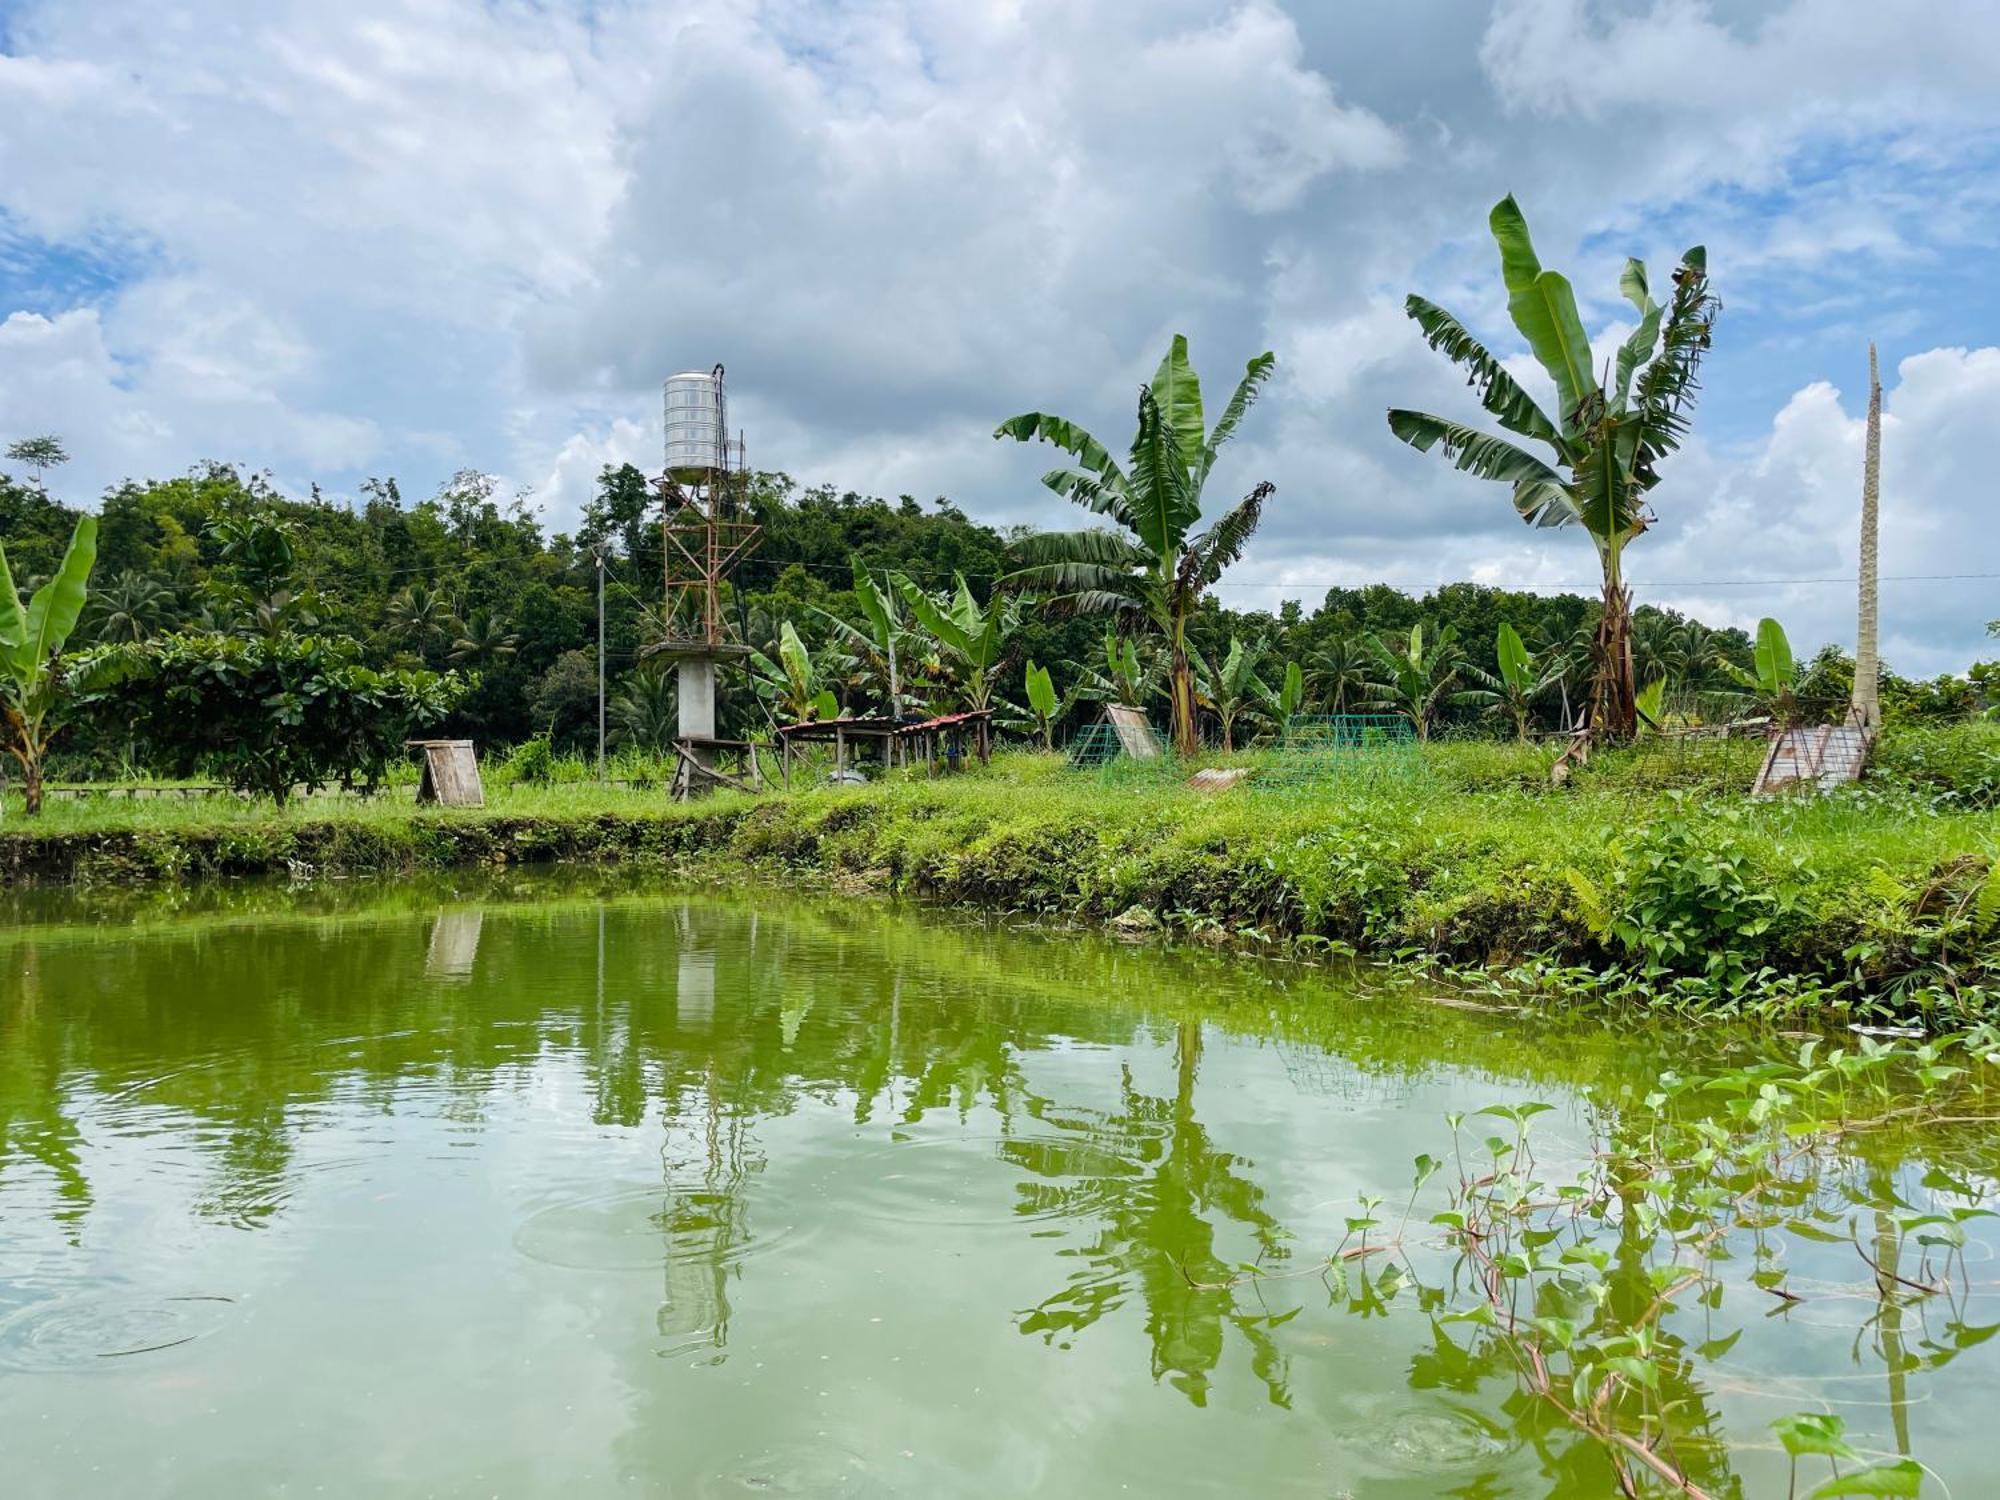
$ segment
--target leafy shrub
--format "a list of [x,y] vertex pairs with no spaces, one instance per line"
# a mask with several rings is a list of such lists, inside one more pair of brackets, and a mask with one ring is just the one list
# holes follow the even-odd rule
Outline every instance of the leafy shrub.
[[79,677],[91,684],[82,701],[100,722],[126,734],[178,775],[209,766],[234,788],[284,802],[298,786],[381,784],[391,764],[406,757],[405,740],[448,715],[473,684],[456,673],[367,668],[353,642],[314,636],[245,637],[189,632],[97,649],[80,662]]
[[1787,905],[1782,896],[1766,888],[1735,830],[1742,814],[1731,808],[1699,822],[1689,816],[1681,794],[1670,794],[1665,815],[1616,848],[1616,860],[1604,890],[1573,869],[1567,874],[1591,931],[1639,958],[1646,976],[1700,975],[1733,990],[1740,989],[1757,967],[1766,947],[1765,936]]
[[1985,812],[2000,805],[2000,725],[1980,722],[1916,731],[1890,731],[1884,734],[1876,749],[1872,777],[1929,796],[1935,806]]
[[524,740],[509,753],[498,769],[498,779],[504,783],[546,785],[554,779],[554,756],[548,736],[541,733]]

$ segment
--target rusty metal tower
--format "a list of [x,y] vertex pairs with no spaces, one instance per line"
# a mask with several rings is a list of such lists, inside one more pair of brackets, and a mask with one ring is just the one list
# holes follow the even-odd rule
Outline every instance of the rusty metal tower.
[[748,747],[716,739],[715,674],[717,663],[746,657],[749,647],[730,639],[720,591],[730,572],[755,550],[762,528],[748,518],[745,448],[740,434],[733,442],[728,435],[723,365],[706,372],[685,372],[668,378],[664,388],[665,470],[656,485],[663,506],[664,576],[664,637],[647,651],[677,661],[678,744],[691,778],[714,771],[716,751],[733,751],[749,763],[751,780],[756,780],[755,761]]
[[754,551],[762,529],[747,517],[745,446],[740,434],[733,442],[728,435],[723,365],[707,373],[691,372],[672,376],[665,384],[666,469],[656,484],[663,506],[665,636],[657,649],[677,656],[718,651],[731,655],[742,654],[743,648],[729,644],[719,588],[733,568]]

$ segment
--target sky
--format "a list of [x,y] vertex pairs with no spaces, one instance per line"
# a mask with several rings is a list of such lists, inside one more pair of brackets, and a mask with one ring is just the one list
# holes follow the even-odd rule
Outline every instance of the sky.
[[556,530],[571,529],[603,463],[660,467],[660,380],[722,361],[753,465],[866,493],[947,497],[993,525],[1077,523],[1036,481],[1056,455],[991,439],[997,421],[1028,408],[1063,412],[1122,450],[1140,386],[1176,331],[1187,334],[1213,404],[1266,348],[1279,373],[1210,484],[1216,509],[1265,479],[1278,490],[1224,597],[1257,609],[1365,582],[1595,588],[1596,558],[1581,535],[1523,528],[1504,492],[1397,444],[1382,417],[1393,404],[1477,418],[1470,392],[1401,312],[1411,290],[1451,307],[1538,392],[1547,386],[1507,319],[1485,213],[1507,191],[1522,202],[1544,261],[1569,273],[1599,350],[1629,329],[1617,271],[1631,253],[1663,280],[1684,247],[1704,242],[1723,312],[1691,443],[1672,459],[1628,564],[1637,597],[1731,624],[1776,615],[1801,647],[1851,640],[1868,342],[1884,362],[1883,655],[1899,671],[1931,675],[1997,652],[1983,626],[2000,613],[2000,500],[1988,454],[2000,417],[2000,6],[1989,0],[1396,0],[341,0],[0,0],[0,440],[55,431],[74,457],[53,488],[80,503],[125,478],[168,477],[210,459],[266,470],[283,490],[350,496],[373,474],[419,497],[468,466],[501,476]]

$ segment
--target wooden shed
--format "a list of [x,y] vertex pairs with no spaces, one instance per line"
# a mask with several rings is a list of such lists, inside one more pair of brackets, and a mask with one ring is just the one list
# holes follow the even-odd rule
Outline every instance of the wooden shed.
[[891,719],[885,716],[856,716],[783,725],[777,728],[784,785],[789,788],[794,744],[832,744],[835,752],[835,778],[842,778],[851,765],[871,759],[884,769],[921,762],[934,770],[941,759],[949,770],[968,752],[984,764],[991,758],[991,708],[922,718]]

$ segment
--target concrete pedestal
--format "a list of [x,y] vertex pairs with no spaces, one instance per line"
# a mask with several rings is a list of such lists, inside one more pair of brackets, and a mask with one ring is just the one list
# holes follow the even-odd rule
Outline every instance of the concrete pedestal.
[[[716,711],[715,697],[716,665],[714,658],[690,655],[679,658],[677,666],[677,715],[680,738],[701,741],[715,739]],[[704,765],[713,765],[713,754],[708,748],[698,746],[693,751]]]

